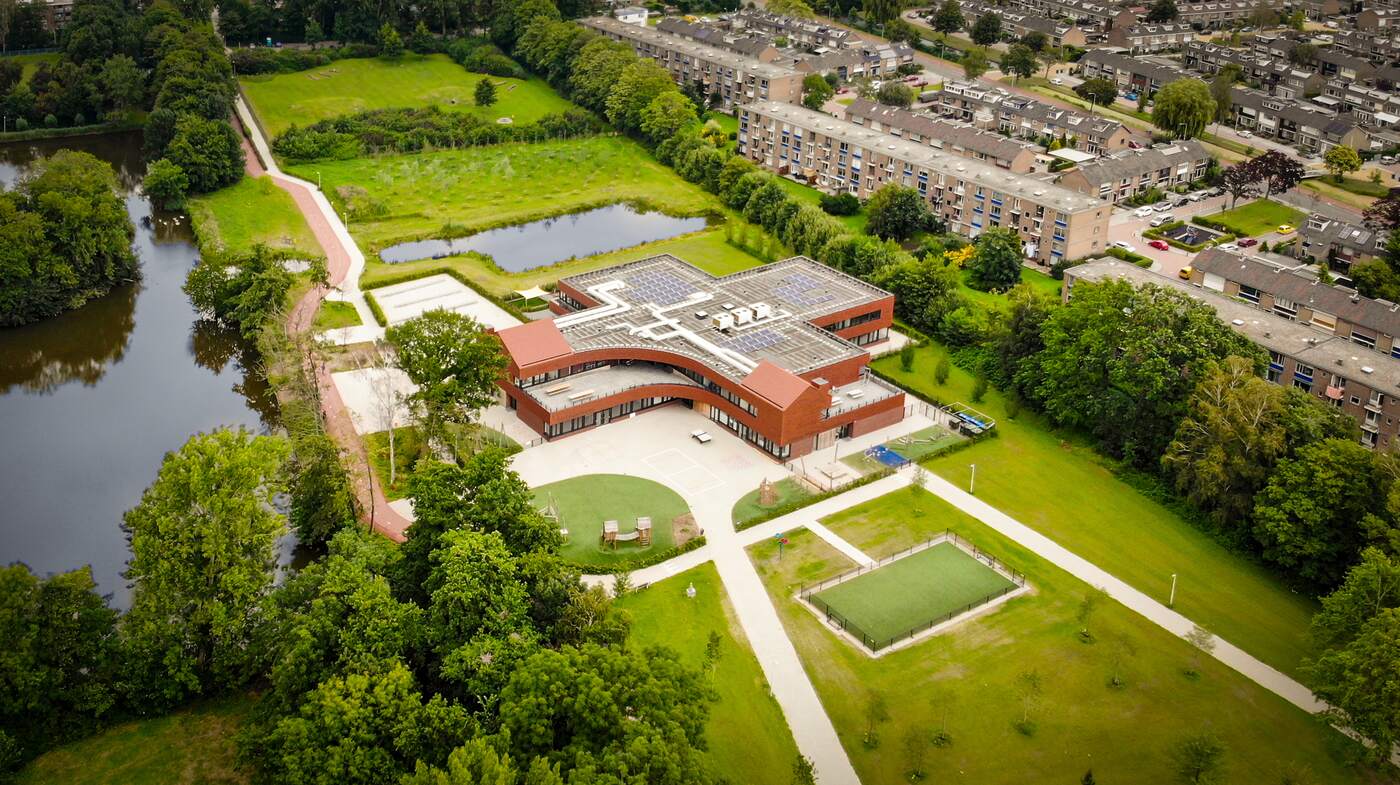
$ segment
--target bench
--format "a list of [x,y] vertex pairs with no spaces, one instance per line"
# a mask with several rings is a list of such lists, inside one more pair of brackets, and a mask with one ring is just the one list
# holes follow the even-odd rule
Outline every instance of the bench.
[[568,390],[571,389],[571,384],[566,382],[557,384],[548,387],[543,391],[548,395],[553,396]]
[[581,401],[594,396],[595,392],[592,390],[587,390],[585,391],[581,391],[568,396],[568,400],[572,402]]
[[704,430],[696,430],[691,433],[690,436],[702,444],[706,444],[712,441],[712,437]]

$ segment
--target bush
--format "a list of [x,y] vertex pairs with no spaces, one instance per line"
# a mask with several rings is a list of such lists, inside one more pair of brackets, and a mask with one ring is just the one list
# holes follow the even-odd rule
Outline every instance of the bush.
[[856,196],[848,192],[844,192],[836,195],[822,194],[819,201],[820,208],[829,215],[842,216],[856,215],[860,208],[860,201]]
[[943,356],[939,360],[935,368],[934,377],[937,384],[941,386],[946,383],[949,377],[951,369],[951,365],[947,357]]
[[1152,260],[1145,256],[1117,247],[1111,247],[1106,250],[1106,254],[1113,257],[1121,260],[1130,262],[1138,266],[1146,268],[1151,266]]
[[352,44],[340,47],[315,50],[259,48],[249,49],[236,49],[228,55],[235,74],[246,75],[298,72],[328,64],[337,60],[356,58],[368,58],[377,56],[379,48],[368,44]]
[[50,113],[43,118],[44,127],[51,128],[55,128],[58,124],[58,119],[54,114]]
[[16,120],[15,125],[15,130],[21,132],[29,130],[30,124],[26,118],[21,117]]

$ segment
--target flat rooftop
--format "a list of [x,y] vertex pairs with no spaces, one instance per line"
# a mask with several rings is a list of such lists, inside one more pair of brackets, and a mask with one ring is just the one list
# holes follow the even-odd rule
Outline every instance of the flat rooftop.
[[804,257],[796,257],[717,278],[671,255],[662,255],[562,279],[560,283],[587,295],[601,305],[555,318],[554,324],[575,353],[605,348],[660,349],[688,356],[736,381],[740,382],[764,360],[797,375],[866,353],[863,349],[809,323],[814,318],[877,302],[890,296],[884,291]]
[[1347,338],[1257,308],[1251,305],[1177,279],[1156,274],[1127,262],[1103,258],[1066,270],[1068,278],[1087,281],[1124,280],[1136,286],[1150,284],[1177,289],[1214,308],[1219,318],[1251,341],[1267,349],[1299,360],[1315,369],[1315,383],[1326,384],[1330,374],[1352,379],[1373,389],[1393,394],[1400,388],[1400,361],[1354,344]]
[[676,35],[659,31],[651,27],[625,23],[611,17],[590,17],[579,20],[581,24],[595,29],[613,33],[628,39],[647,42],[669,50],[686,54],[759,76],[770,78],[779,78],[797,75],[797,71],[696,42]]
[[759,115],[777,119],[903,161],[922,166],[939,173],[981,185],[1035,204],[1053,207],[1068,214],[1102,208],[1106,203],[1073,190],[1030,177],[1009,172],[996,166],[949,152],[942,152],[924,145],[820,112],[803,107],[769,100],[746,104],[742,107]]

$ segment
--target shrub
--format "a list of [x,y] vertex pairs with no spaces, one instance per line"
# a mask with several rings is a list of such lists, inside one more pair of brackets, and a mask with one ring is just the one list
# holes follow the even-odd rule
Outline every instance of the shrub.
[[820,208],[829,215],[846,216],[856,214],[860,208],[860,200],[854,195],[847,192],[834,195],[828,194],[822,194],[819,201]]
[[951,365],[947,357],[943,356],[939,360],[936,366],[934,375],[936,383],[941,386],[946,383],[950,375]]
[[52,128],[57,127],[58,123],[57,117],[54,114],[50,113],[43,118],[44,127]]

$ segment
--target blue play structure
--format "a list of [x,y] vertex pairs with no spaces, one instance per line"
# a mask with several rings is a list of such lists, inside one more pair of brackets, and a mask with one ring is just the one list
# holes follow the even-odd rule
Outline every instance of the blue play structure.
[[871,448],[865,451],[866,456],[886,466],[894,468],[898,468],[908,463],[907,459],[882,444]]

